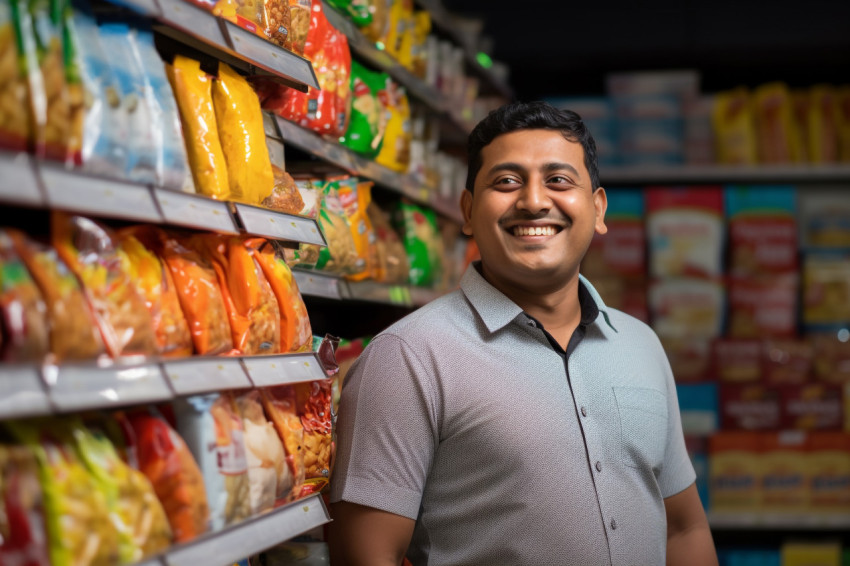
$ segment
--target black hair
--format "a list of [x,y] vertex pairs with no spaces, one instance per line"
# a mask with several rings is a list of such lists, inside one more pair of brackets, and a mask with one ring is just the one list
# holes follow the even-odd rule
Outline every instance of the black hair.
[[468,139],[468,170],[466,184],[466,189],[472,193],[475,179],[482,166],[481,151],[498,136],[521,130],[542,129],[559,131],[566,140],[579,143],[584,151],[584,162],[590,176],[593,191],[599,187],[599,180],[595,141],[579,115],[575,112],[556,108],[548,103],[540,101],[527,102],[518,102],[509,103],[491,112],[475,126]]

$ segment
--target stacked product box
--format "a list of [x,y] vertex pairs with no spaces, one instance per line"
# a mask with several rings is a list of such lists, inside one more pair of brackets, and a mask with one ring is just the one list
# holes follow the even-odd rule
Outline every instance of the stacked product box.
[[598,164],[602,167],[619,164],[619,159],[617,137],[617,125],[612,100],[607,97],[598,96],[596,97],[563,97],[548,99],[547,101],[559,109],[570,110],[576,112],[590,131],[596,144]]

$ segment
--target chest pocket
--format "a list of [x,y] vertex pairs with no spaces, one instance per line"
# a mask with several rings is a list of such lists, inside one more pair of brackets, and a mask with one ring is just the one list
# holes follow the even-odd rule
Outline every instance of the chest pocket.
[[667,441],[667,432],[668,412],[665,394],[653,389],[626,387],[613,387],[620,419],[622,456],[626,465],[638,468],[659,469],[662,462]]

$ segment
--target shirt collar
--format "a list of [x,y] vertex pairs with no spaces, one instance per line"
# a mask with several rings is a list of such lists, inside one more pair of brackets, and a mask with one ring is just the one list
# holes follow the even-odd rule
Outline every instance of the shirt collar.
[[[489,331],[494,332],[507,325],[524,312],[521,308],[485,280],[479,270],[481,261],[476,261],[469,266],[461,279],[460,288]],[[612,324],[608,315],[607,308],[596,290],[584,276],[579,275],[579,298],[582,312],[581,319],[581,324],[585,325],[593,323],[598,317],[601,312],[606,322],[616,333],[616,329]]]

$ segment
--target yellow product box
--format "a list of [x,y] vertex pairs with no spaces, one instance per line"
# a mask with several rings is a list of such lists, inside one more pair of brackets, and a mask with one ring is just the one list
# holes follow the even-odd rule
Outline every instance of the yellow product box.
[[841,566],[842,555],[842,548],[840,543],[825,542],[813,543],[784,543],[781,549],[781,562],[782,566]]
[[850,513],[850,434],[842,432],[825,432],[811,433],[809,441],[810,452],[808,456],[810,504],[812,512]]
[[803,512],[809,507],[809,475],[810,469],[807,450],[807,434],[802,431],[786,431],[764,434],[761,439],[761,507],[764,512]]
[[711,437],[709,441],[709,486],[710,508],[715,512],[737,511],[756,512],[761,508],[761,468],[759,448],[760,444],[760,433],[743,432],[722,432]]

